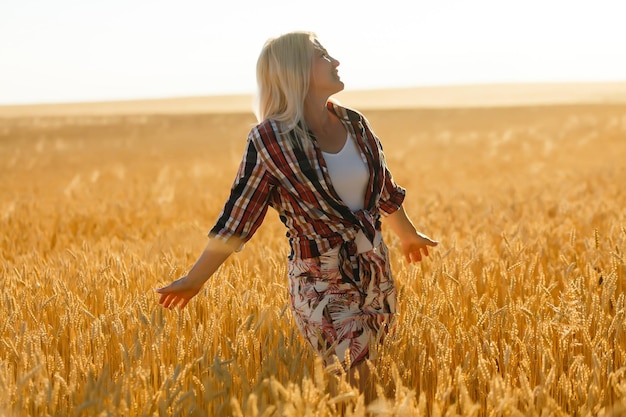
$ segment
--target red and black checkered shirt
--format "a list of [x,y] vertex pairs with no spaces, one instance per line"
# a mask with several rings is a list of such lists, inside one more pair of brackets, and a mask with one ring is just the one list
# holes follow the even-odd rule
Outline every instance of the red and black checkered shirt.
[[361,156],[369,168],[370,176],[363,209],[353,213],[342,201],[333,188],[321,150],[314,137],[298,140],[300,147],[294,144],[295,131],[284,132],[279,123],[270,119],[259,124],[250,131],[247,146],[229,197],[215,226],[211,229],[209,236],[227,241],[235,237],[245,242],[250,239],[262,223],[269,206],[277,210],[281,220],[288,230],[287,234],[291,249],[290,259],[316,257],[345,242],[353,240],[360,229],[372,240],[376,230],[380,230],[380,214],[389,215],[400,208],[406,191],[395,183],[386,165],[381,143],[372,131],[366,119],[359,112],[328,102],[328,109],[336,114],[356,140]]

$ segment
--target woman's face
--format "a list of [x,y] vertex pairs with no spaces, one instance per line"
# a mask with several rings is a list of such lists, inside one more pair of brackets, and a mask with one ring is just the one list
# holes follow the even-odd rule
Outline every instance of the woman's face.
[[317,94],[325,94],[329,96],[343,90],[344,84],[340,79],[337,69],[339,65],[339,61],[330,56],[324,47],[317,41],[317,40],[313,41],[314,49],[314,53],[312,62],[309,92]]

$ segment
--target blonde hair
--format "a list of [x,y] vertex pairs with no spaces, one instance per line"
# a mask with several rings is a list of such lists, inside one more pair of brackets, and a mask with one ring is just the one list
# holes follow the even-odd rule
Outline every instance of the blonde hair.
[[304,101],[308,92],[312,61],[315,48],[316,35],[312,32],[291,32],[266,41],[257,62],[257,74],[258,94],[255,112],[259,122],[269,119],[275,120],[283,125],[286,133],[294,129],[298,134],[307,136],[304,120]]

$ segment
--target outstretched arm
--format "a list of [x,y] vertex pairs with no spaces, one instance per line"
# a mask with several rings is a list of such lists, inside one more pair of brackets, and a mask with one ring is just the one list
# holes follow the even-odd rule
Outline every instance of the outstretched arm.
[[173,308],[177,306],[184,308],[188,303],[200,290],[204,284],[230,255],[234,251],[240,247],[244,239],[240,238],[245,235],[246,239],[251,238],[262,222],[269,206],[269,198],[272,187],[271,176],[267,174],[265,165],[261,163],[254,142],[252,138],[260,135],[257,127],[250,132],[249,139],[234,182],[231,188],[231,194],[215,225],[209,233],[210,238],[205,249],[187,275],[162,288],[156,290],[160,295],[159,303],[166,308]]
[[204,284],[237,247],[217,239],[211,237],[206,247],[186,276],[181,277],[170,284],[155,291],[160,294],[159,303],[166,308],[173,308],[177,306],[184,308],[188,303],[200,290]]
[[437,246],[439,242],[434,240],[420,232],[418,232],[404,210],[402,205],[398,210],[384,218],[384,222],[389,225],[392,230],[400,239],[403,253],[408,263],[422,261],[422,256],[428,256],[428,246],[432,247]]

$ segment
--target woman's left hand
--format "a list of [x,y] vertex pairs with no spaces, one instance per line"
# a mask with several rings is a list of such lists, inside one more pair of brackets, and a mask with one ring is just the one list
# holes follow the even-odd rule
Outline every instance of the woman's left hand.
[[402,205],[398,210],[386,217],[385,221],[399,238],[402,246],[402,250],[406,260],[410,263],[414,262],[418,262],[422,260],[424,256],[428,256],[428,246],[432,247],[437,246],[439,242],[432,239],[416,229],[404,210]]
[[429,246],[433,247],[437,246],[439,242],[434,240],[427,236],[419,232],[410,235],[401,240],[402,250],[406,260],[410,263],[423,261],[423,256],[429,256],[428,249]]

